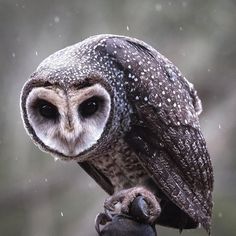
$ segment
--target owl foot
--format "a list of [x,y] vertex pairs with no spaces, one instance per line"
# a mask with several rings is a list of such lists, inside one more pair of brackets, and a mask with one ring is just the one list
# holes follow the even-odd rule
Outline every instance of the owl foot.
[[112,215],[113,214],[119,214],[134,215],[137,220],[145,222],[150,224],[154,223],[158,216],[160,215],[161,209],[158,201],[154,194],[150,192],[150,191],[143,187],[135,187],[128,189],[122,190],[116,193],[112,196],[106,199],[104,204],[104,208]]

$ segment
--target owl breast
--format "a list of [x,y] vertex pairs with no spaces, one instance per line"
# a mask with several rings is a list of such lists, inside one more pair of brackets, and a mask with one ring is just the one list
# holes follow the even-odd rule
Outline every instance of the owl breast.
[[140,163],[136,154],[132,151],[123,138],[121,138],[113,143],[107,147],[108,152],[100,153],[95,156],[89,161],[108,178],[114,187],[115,192],[125,188],[133,187],[143,183],[148,177],[148,174]]

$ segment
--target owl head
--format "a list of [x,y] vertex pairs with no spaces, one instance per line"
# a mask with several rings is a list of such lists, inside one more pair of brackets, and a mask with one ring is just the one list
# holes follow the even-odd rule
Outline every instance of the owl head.
[[107,36],[96,36],[88,39],[82,42],[66,48],[55,53],[44,60],[26,83],[23,88],[21,96],[21,106],[22,116],[27,132],[34,141],[41,149],[65,160],[75,159],[77,161],[83,160],[87,156],[107,148],[106,143],[116,135],[121,128],[124,128],[124,118],[122,114],[127,113],[128,108],[124,101],[126,96],[121,85],[117,88],[117,83],[122,83],[123,72],[118,69],[116,65],[108,64],[110,59],[106,57],[101,49],[103,41]]

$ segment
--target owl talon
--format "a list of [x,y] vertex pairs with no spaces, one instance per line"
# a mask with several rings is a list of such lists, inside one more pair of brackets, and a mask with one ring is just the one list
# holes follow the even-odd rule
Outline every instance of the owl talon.
[[105,225],[109,222],[112,221],[112,217],[111,219],[110,216],[105,213],[100,213],[96,216],[95,221],[95,228],[98,234],[102,233],[101,232],[100,227],[100,225],[104,226]]
[[131,215],[133,216],[139,220],[144,221],[150,223],[154,223],[154,222],[160,214],[161,210],[159,203],[153,193],[143,187],[136,187],[128,189],[119,191],[114,195],[105,200],[104,207],[104,208],[108,210],[118,214],[121,213]]

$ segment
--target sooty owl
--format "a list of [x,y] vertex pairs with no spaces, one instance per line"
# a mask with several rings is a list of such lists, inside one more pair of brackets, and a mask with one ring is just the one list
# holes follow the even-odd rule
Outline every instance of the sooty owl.
[[186,80],[176,66],[150,46],[142,41],[130,37],[111,35],[97,35],[54,53],[42,62],[23,87],[21,98],[21,107],[23,120],[29,135],[40,149],[64,160],[74,160],[111,196],[105,202],[105,207],[111,211],[119,205],[119,210],[123,213],[127,213],[131,202],[139,195],[143,196],[149,206],[149,221],[156,224],[182,229],[195,228],[200,225],[209,233],[211,223],[212,205],[213,173],[211,163],[204,138],[201,132],[198,117],[201,112],[201,103],[192,84]]

